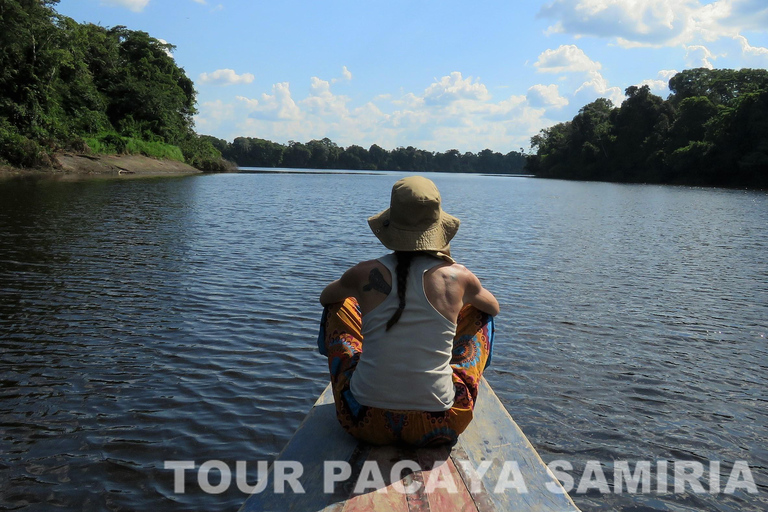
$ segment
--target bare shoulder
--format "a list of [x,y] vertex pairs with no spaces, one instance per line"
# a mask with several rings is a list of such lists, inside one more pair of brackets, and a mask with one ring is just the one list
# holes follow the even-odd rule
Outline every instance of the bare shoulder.
[[478,278],[467,268],[465,266],[458,263],[446,263],[446,264],[435,267],[435,273],[448,278],[461,284],[467,285],[471,282],[479,282]]
[[[498,302],[491,292],[484,288],[477,276],[463,265],[454,263],[454,264],[438,267],[438,270],[448,283],[455,283],[455,287],[456,293],[460,294],[462,304],[470,304],[485,312],[494,316],[499,313],[499,306]],[[448,288],[452,288],[453,284],[448,284]]]
[[352,267],[345,273],[359,281],[367,279],[367,278],[372,270],[376,269],[387,268],[377,260],[369,260],[363,261],[358,263]]

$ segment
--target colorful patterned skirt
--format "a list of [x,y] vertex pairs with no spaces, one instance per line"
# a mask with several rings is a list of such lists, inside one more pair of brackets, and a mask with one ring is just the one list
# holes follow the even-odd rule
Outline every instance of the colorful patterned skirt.
[[471,306],[465,306],[459,314],[451,361],[455,391],[455,400],[451,410],[435,412],[380,409],[359,404],[352,395],[350,389],[351,380],[363,349],[362,322],[360,311],[355,299],[350,298],[341,303],[334,304],[324,309],[318,340],[319,351],[328,357],[330,376],[338,419],[343,428],[356,438],[377,445],[403,443],[419,447],[443,444],[454,444],[473,418],[473,411],[483,370],[490,364],[494,332],[493,318]]

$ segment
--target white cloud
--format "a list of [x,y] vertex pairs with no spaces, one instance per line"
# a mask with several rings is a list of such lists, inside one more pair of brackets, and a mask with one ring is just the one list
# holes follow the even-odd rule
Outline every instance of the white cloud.
[[479,79],[474,82],[471,76],[463,80],[461,72],[453,72],[448,76],[442,77],[439,82],[432,83],[425,91],[424,98],[425,104],[440,105],[448,105],[453,102],[460,100],[472,100],[483,101],[488,100],[490,96],[485,85],[479,82]]
[[224,103],[220,100],[205,102],[199,105],[199,112],[195,119],[195,128],[198,133],[212,133],[224,126],[228,124],[235,115],[235,108],[233,104]]
[[623,90],[617,86],[610,87],[606,79],[597,71],[593,71],[589,73],[589,80],[585,82],[575,91],[573,96],[576,104],[581,105],[585,105],[600,97],[606,98],[610,100],[617,106],[621,104],[624,98]]
[[207,83],[217,85],[247,84],[253,82],[255,78],[253,74],[245,73],[239,76],[233,69],[220,69],[210,73],[201,73],[198,80],[202,83]]
[[[311,79],[309,92],[305,98],[293,100],[288,83],[274,84],[271,94],[262,94],[258,99],[238,96],[229,104],[218,102],[206,103],[201,106],[196,122],[200,133],[212,133],[230,140],[237,136],[254,136],[285,143],[289,140],[305,141],[327,137],[343,146],[357,144],[366,147],[374,143],[386,148],[411,145],[427,150],[442,151],[453,148],[463,151],[477,151],[488,148],[504,152],[528,146],[530,135],[552,121],[545,117],[547,109],[559,108],[568,101],[559,95],[557,86],[543,86],[530,91],[531,101],[520,95],[494,100],[481,80],[455,72],[436,80],[426,87],[421,94],[409,92],[396,97],[388,95],[377,97],[359,107],[352,108],[346,96],[334,94],[332,82],[315,77]],[[225,128],[232,131],[223,134]]]
[[259,102],[257,99],[253,99],[242,96],[236,96],[236,99],[241,102],[241,105],[243,105],[247,112],[252,112],[258,109]]
[[343,81],[351,81],[352,79],[352,74],[345,65],[342,68],[342,76],[339,78],[335,78],[330,81],[330,83],[335,83]]
[[[400,98],[390,98],[392,105],[402,108],[410,109],[414,109],[423,107],[425,102],[423,97],[418,96],[413,93],[408,93]],[[388,99],[383,96],[380,97],[383,99]]]
[[568,105],[569,101],[560,95],[557,85],[549,85],[537,84],[528,89],[526,97],[528,102],[532,107],[539,108],[552,108],[557,109]]
[[737,28],[741,30],[746,30],[765,31],[768,26],[768,4],[763,0],[718,0],[713,5],[718,7],[719,17],[717,18],[720,24],[726,27]]
[[706,47],[701,45],[692,45],[690,46],[685,46],[686,54],[685,53],[686,66],[690,68],[702,68],[713,69],[714,67],[711,60],[718,58]]
[[257,119],[282,120],[298,121],[303,117],[300,109],[292,98],[288,81],[273,85],[272,89],[273,95],[262,94],[261,100],[251,104],[253,110],[249,117]]
[[661,79],[667,80],[667,81],[677,74],[678,74],[678,70],[662,70],[658,72],[658,77]]
[[554,20],[554,24],[547,29],[547,33],[567,33],[577,37],[588,36],[612,39],[624,47],[647,46],[673,46],[690,45],[696,42],[710,42],[725,37],[733,37],[743,30],[765,31],[768,26],[768,4],[763,0],[555,0],[542,7],[538,16]]
[[203,5],[207,5],[207,1],[205,0],[192,0],[196,3]]
[[141,12],[148,4],[150,0],[102,0],[102,4],[109,5],[120,7],[125,7],[132,11],[137,12]]
[[647,79],[640,82],[639,86],[647,85],[650,87],[651,91],[657,94],[669,93],[668,83],[671,77],[678,73],[674,70],[662,70],[658,72],[656,79]]
[[310,96],[301,101],[300,105],[306,107],[306,110],[316,115],[324,116],[322,115],[344,116],[348,114],[346,106],[348,98],[344,96],[338,96],[333,94],[330,89],[330,83],[315,77],[311,77]]
[[741,47],[742,52],[745,56],[756,57],[768,57],[768,48],[762,47],[755,47],[750,45],[747,39],[744,36],[738,35],[733,38],[738,41]]
[[656,45],[678,38],[690,28],[694,0],[556,0],[542,7],[539,13],[541,17],[556,19],[557,23],[548,30],[552,31],[617,39],[624,44],[634,43]]
[[537,62],[533,65],[541,72],[560,73],[569,72],[590,72],[600,70],[602,66],[599,62],[592,61],[583,51],[575,45],[562,45],[555,50],[548,49],[539,55]]

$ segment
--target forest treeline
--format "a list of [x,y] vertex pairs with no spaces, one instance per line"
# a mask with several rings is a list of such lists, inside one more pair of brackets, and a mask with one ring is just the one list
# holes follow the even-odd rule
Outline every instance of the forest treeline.
[[285,145],[258,138],[238,137],[231,142],[203,135],[226,159],[244,167],[268,167],[367,170],[404,170],[418,172],[456,172],[517,174],[525,172],[526,157],[523,153],[514,151],[504,154],[486,149],[477,153],[466,152],[462,154],[454,149],[443,152],[431,152],[411,147],[401,147],[388,151],[375,144],[366,149],[355,144],[343,149],[328,138],[303,143],[291,141]]
[[231,142],[195,133],[196,93],[193,83],[170,55],[174,47],[147,34],[120,26],[106,28],[92,24],[81,24],[54,11],[58,0],[0,0],[0,161],[19,167],[51,166],[53,154],[60,149],[86,153],[136,153],[184,161],[204,170],[226,170],[226,159],[241,166],[340,169],[507,173],[529,172],[541,177],[587,180],[727,186],[768,187],[768,71],[763,69],[722,70],[692,69],[676,74],[669,83],[671,94],[666,100],[651,93],[649,86],[630,86],[619,108],[603,97],[583,107],[572,120],[543,130],[532,138],[533,155],[513,151],[503,154],[486,149],[478,153],[430,152],[408,146],[388,151],[375,144],[366,149],[355,144],[344,149],[328,139],[281,144],[258,138],[238,137]]
[[192,117],[196,112],[196,94],[193,83],[175,62],[170,53],[174,47],[142,32],[118,26],[109,29],[92,24],[81,24],[56,12],[54,8],[59,0],[0,0],[0,159],[19,167],[49,166],[54,151],[65,149],[84,152],[142,153],[147,155],[184,161],[204,170],[219,169],[222,155],[209,143],[194,132]]
[[564,179],[738,187],[768,187],[768,71],[763,69],[715,70],[700,68],[679,72],[669,80],[670,95],[666,100],[651,93],[648,86],[626,88],[626,98],[618,109],[607,99],[599,99],[583,107],[571,121],[557,124],[544,130],[532,138],[531,144],[536,153],[529,157],[527,169],[537,176]]

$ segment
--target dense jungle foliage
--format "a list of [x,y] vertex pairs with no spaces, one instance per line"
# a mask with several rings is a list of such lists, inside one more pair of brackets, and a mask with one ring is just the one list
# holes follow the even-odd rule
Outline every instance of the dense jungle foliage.
[[537,176],[566,179],[740,187],[768,187],[768,71],[763,69],[715,70],[701,68],[682,71],[670,79],[669,86],[672,93],[666,100],[651,93],[648,86],[628,88],[622,105],[616,109],[609,100],[601,98],[583,107],[572,121],[558,124],[543,130],[532,138],[531,144],[536,153],[529,157],[527,168]]
[[391,170],[403,170],[419,172],[467,172],[508,174],[523,173],[526,159],[521,152],[511,152],[505,155],[486,149],[478,153],[469,152],[462,154],[455,149],[440,153],[428,152],[410,146],[406,148],[401,147],[388,151],[375,144],[368,149],[355,145],[343,148],[326,138],[303,143],[291,141],[285,145],[258,138],[238,137],[231,143],[221,139],[204,136],[227,159],[245,167],[273,167],[322,169]]
[[213,170],[220,164],[221,156],[212,145],[194,133],[192,120],[196,105],[194,84],[176,64],[170,53],[174,47],[139,31],[133,31],[121,26],[108,29],[94,24],[80,24],[54,11],[57,0],[0,0],[0,159],[18,167],[50,166],[52,153],[60,148],[84,152],[141,153],[152,156],[182,160],[204,170]]

